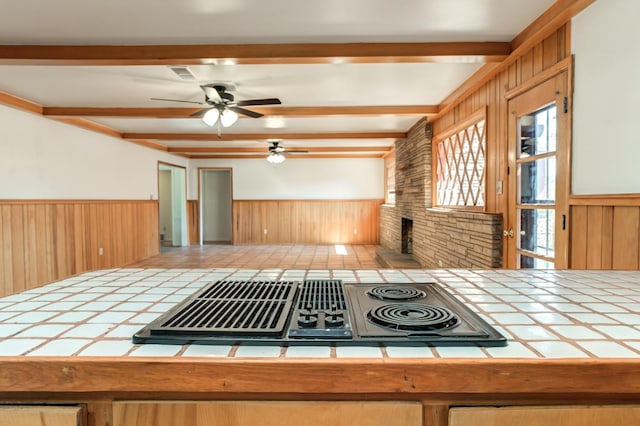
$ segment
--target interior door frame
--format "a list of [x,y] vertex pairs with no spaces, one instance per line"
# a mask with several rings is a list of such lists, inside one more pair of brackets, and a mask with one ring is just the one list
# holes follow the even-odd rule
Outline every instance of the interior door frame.
[[199,232],[198,240],[200,245],[204,245],[204,228],[202,196],[202,189],[201,185],[202,173],[204,171],[229,171],[229,189],[231,208],[231,244],[235,244],[235,235],[233,223],[234,223],[235,211],[233,192],[233,167],[198,167],[197,170],[198,183],[197,185]]
[[[160,213],[160,169],[161,165],[177,168],[184,169],[185,177],[184,185],[185,203],[184,208],[186,212],[187,206],[187,191],[188,187],[187,182],[188,177],[187,172],[187,167],[163,161],[158,160],[157,165],[157,187],[158,201],[157,205],[158,211],[158,240],[161,232]],[[182,224],[187,230],[187,235],[186,237],[188,245],[188,227],[186,214],[182,219]],[[182,246],[182,241],[179,246],[172,246],[174,247],[178,247]],[[185,238],[183,235],[183,240]]]
[[507,143],[505,155],[509,172],[507,177],[506,194],[506,204],[503,242],[505,246],[504,252],[503,267],[510,269],[516,269],[516,239],[506,235],[516,225],[515,199],[517,192],[516,184],[515,151],[514,147],[517,129],[514,124],[517,119],[512,113],[511,102],[521,96],[541,88],[545,85],[553,85],[555,93],[550,103],[555,99],[558,115],[562,114],[565,118],[557,121],[556,135],[557,133],[556,164],[557,173],[555,210],[556,214],[556,229],[554,267],[558,269],[565,269],[569,267],[570,252],[570,223],[569,196],[571,192],[571,170],[573,79],[573,57],[569,57],[549,69],[537,75],[522,85],[506,93],[507,113]]

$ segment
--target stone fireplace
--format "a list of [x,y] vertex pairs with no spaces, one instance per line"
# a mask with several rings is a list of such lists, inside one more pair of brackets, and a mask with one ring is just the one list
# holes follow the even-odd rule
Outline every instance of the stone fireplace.
[[381,207],[380,218],[380,243],[383,249],[410,256],[424,268],[492,268],[501,266],[502,254],[502,215],[485,213],[432,208],[431,194],[432,182],[432,127],[423,118],[409,131],[406,139],[397,140],[395,144],[395,204],[386,204]]

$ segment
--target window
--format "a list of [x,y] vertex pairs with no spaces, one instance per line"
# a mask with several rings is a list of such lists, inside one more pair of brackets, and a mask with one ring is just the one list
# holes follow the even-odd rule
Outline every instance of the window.
[[485,109],[475,113],[468,119],[445,132],[437,138],[434,147],[436,194],[435,205],[442,207],[484,210],[485,202],[485,160],[486,156]]
[[395,152],[386,157],[384,162],[385,172],[385,204],[395,204],[396,197],[395,196]]

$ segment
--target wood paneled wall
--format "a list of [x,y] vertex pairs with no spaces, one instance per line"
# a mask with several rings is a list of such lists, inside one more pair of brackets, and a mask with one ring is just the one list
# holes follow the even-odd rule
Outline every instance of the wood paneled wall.
[[601,269],[634,270],[640,269],[640,194],[623,195],[577,196],[570,197],[571,231],[571,244],[570,267],[574,269]]
[[379,208],[383,201],[379,200],[237,200],[233,202],[233,239],[235,243],[283,244],[287,243],[322,244],[340,243],[345,244],[377,244],[379,239]]
[[0,296],[15,293],[88,270],[122,266],[158,253],[159,249],[158,201],[88,201],[44,200],[40,201],[22,200],[0,200]]
[[566,24],[500,71],[494,76],[467,95],[447,106],[444,113],[434,121],[434,138],[448,129],[470,117],[473,113],[486,106],[487,110],[486,129],[487,142],[486,185],[486,211],[493,213],[505,213],[507,208],[507,198],[496,193],[496,182],[501,179],[506,186],[507,178],[507,132],[508,115],[506,93],[521,86],[570,56],[570,24]]

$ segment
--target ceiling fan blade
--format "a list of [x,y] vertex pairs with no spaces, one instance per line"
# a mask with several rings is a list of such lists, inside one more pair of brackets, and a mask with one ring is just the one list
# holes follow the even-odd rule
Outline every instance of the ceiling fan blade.
[[202,105],[205,103],[201,102],[194,101],[178,100],[173,99],[155,98],[150,98],[150,100],[165,101],[174,102],[189,103]]
[[217,103],[222,102],[222,99],[219,93],[214,87],[210,86],[203,85],[201,86],[200,86],[205,93],[208,99],[212,101]]
[[200,110],[199,110],[191,114],[190,117],[198,117],[202,116],[205,112],[211,109],[212,108],[205,108]]
[[267,99],[263,99],[245,100],[238,101],[235,103],[239,106],[265,105],[268,105],[281,104],[281,101],[277,98],[265,98]]
[[245,115],[254,118],[259,118],[263,116],[263,114],[253,111],[233,106],[234,107],[227,107],[231,110],[236,112],[237,113]]

